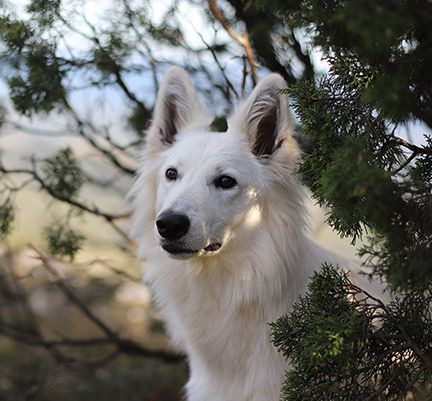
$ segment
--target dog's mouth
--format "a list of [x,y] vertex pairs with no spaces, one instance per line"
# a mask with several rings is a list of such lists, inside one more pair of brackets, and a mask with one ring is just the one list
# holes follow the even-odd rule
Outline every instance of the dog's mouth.
[[221,248],[222,244],[220,243],[212,243],[204,248],[204,250],[208,252],[212,252],[216,251]]
[[179,255],[183,254],[188,255],[186,254],[192,255],[198,253],[198,250],[194,250],[181,247],[177,246],[179,245],[168,244],[163,244],[161,245],[164,250],[169,253],[173,255]]
[[176,256],[187,256],[185,257],[197,255],[203,251],[208,252],[214,252],[221,248],[222,244],[220,243],[212,243],[202,249],[196,250],[191,249],[180,246],[178,244],[166,243],[162,243],[161,245],[163,249],[171,255]]

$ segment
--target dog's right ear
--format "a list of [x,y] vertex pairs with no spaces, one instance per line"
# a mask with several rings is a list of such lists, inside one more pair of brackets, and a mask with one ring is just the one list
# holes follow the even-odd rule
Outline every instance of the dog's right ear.
[[208,127],[211,123],[212,119],[208,113],[200,103],[198,99],[191,80],[184,69],[177,67],[170,67],[166,73],[163,79],[158,93],[154,111],[153,120],[148,134],[153,139],[166,146],[174,143],[176,135],[179,131],[185,128],[198,129],[203,129]]

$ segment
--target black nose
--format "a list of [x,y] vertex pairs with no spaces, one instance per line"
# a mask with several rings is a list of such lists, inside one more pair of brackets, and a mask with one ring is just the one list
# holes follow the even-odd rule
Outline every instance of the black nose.
[[167,211],[160,214],[156,222],[156,224],[159,234],[164,238],[170,240],[175,240],[180,238],[186,234],[189,228],[190,224],[190,220],[186,215],[172,212],[171,211]]

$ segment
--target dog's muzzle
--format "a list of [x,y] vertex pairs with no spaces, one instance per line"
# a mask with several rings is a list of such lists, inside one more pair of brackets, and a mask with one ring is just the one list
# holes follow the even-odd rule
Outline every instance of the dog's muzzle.
[[158,232],[162,239],[161,244],[162,248],[171,255],[184,256],[191,256],[205,252],[214,252],[221,248],[222,244],[218,242],[211,243],[204,248],[198,249],[190,249],[182,239],[188,232],[190,225],[190,219],[184,214],[175,212],[168,210],[161,213],[156,220],[156,225]]

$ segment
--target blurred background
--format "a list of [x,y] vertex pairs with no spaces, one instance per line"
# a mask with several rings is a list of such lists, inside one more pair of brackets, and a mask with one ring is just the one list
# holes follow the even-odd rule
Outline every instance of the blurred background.
[[[170,347],[165,335],[163,322],[152,302],[150,291],[139,279],[146,262],[134,259],[134,244],[128,239],[129,209],[126,196],[139,163],[139,158],[160,80],[169,65],[180,65],[189,72],[203,101],[215,115],[214,130],[225,130],[225,117],[258,80],[270,72],[277,72],[284,76],[288,85],[303,79],[319,80],[328,70],[319,48],[312,47],[310,30],[290,28],[281,16],[242,0],[138,0],[62,0],[0,1],[0,262],[0,400],[67,400],[94,401],[98,396],[106,400],[180,400],[188,369],[181,354]],[[325,224],[325,213],[309,199],[310,234],[322,244],[350,257],[355,255],[355,248],[332,232]],[[398,136],[409,137],[413,126],[404,126]],[[303,140],[300,130],[297,134],[305,152],[310,144]]]

